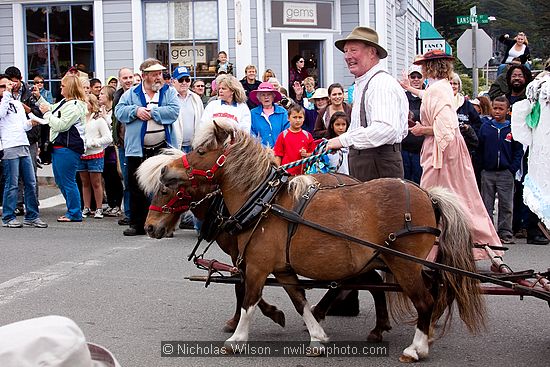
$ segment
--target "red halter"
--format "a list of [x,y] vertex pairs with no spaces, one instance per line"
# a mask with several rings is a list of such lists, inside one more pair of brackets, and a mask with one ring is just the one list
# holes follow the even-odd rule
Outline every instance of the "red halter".
[[[150,211],[151,210],[167,214],[175,214],[187,211],[190,207],[192,197],[188,194],[183,186],[181,186],[174,197],[166,204],[161,207],[153,205],[148,206]],[[188,172],[188,178],[191,182],[193,187],[198,187],[195,176],[200,176],[204,177],[209,181],[213,179],[216,171],[224,165],[228,151],[227,149],[216,161],[212,168],[206,171],[202,170],[194,169],[189,165],[185,152],[182,157],[183,166]]]
[[208,180],[212,180],[216,171],[224,165],[226,158],[227,153],[227,149],[221,156],[219,156],[212,168],[206,171],[192,168],[189,163],[186,157],[186,154],[183,154],[182,158],[182,162],[184,167],[187,171],[189,181],[191,181],[192,186],[195,187],[199,185],[196,181],[195,176],[200,176],[204,177]]
[[185,189],[182,186],[176,193],[174,197],[167,203],[161,207],[153,205],[149,205],[149,210],[160,212],[166,214],[176,214],[186,212],[189,208],[191,197],[190,195],[186,193]]

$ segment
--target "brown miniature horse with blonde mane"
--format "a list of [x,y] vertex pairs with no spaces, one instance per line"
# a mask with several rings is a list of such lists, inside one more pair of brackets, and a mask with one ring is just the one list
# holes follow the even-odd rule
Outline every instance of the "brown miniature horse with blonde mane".
[[[150,207],[144,227],[149,236],[158,239],[171,236],[175,230],[182,213],[186,211],[191,202],[178,191],[167,187],[160,183],[160,170],[166,164],[166,159],[157,155],[146,160],[139,168],[137,172],[138,182],[145,193],[152,196]],[[382,291],[371,291],[375,302],[376,318],[376,325],[367,338],[368,342],[379,342],[383,340],[382,332],[391,330],[385,295]],[[221,249],[231,257],[233,264],[236,263],[239,252],[237,238],[221,230],[216,237],[216,241]],[[223,329],[226,332],[234,332],[239,321],[245,288],[243,283],[235,283],[236,307],[234,316],[227,321]],[[324,319],[330,307],[337,298],[346,294],[332,288],[314,308],[314,315],[318,321]],[[324,185],[333,185],[357,184],[359,181],[347,175],[333,174],[329,175],[314,175],[318,182]],[[258,305],[263,314],[281,326],[285,327],[285,318],[284,313],[261,299]],[[195,216],[203,222],[206,217],[212,199],[203,202],[191,210]],[[191,188],[189,193],[193,200],[199,200],[215,188],[205,185],[198,188]],[[374,270],[361,280],[370,284],[380,283],[382,280]],[[180,157],[184,154],[178,150],[165,150],[163,153]]]
[[[471,232],[467,217],[453,195],[443,188],[432,188],[426,191],[413,184],[397,179],[379,179],[362,184],[321,191],[311,198],[302,218],[376,244],[384,244],[389,235],[404,228],[405,212],[409,212],[414,226],[434,227],[440,225],[438,262],[475,273]],[[287,238],[288,222],[267,210],[257,226],[238,235],[239,249],[246,265],[245,292],[240,320],[235,332],[225,343],[229,347],[247,342],[252,315],[261,297],[266,278],[272,273],[280,283],[298,285],[285,288],[308,328],[311,344],[316,347],[329,339],[312,314],[303,289],[299,287],[298,275],[317,280],[340,280],[356,277],[372,269],[378,263],[370,260],[377,255],[373,249],[336,236],[332,236],[304,225],[299,225],[287,251],[286,244],[281,239]],[[218,184],[223,193],[224,200],[230,214],[236,213],[265,178],[275,163],[272,151],[261,146],[259,142],[247,133],[235,129],[233,124],[221,120],[206,126],[196,135],[191,153],[169,163],[162,169],[161,182],[168,187],[190,189],[194,186]],[[418,317],[413,343],[405,349],[399,359],[404,362],[412,362],[428,356],[430,339],[433,323],[447,310],[449,316],[455,301],[461,318],[471,332],[484,328],[485,306],[478,289],[478,280],[443,271],[438,280],[439,286],[435,300],[423,279],[422,265],[381,251],[377,257],[387,266],[416,310]],[[416,233],[398,238],[389,245],[392,249],[424,259],[434,245],[435,235],[430,233]],[[316,182],[311,176],[302,176],[292,180],[286,191],[281,191],[272,203],[291,210],[296,202]]]

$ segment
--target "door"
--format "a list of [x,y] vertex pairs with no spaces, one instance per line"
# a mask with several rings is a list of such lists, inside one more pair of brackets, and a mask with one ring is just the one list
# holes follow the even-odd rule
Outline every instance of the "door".
[[290,64],[292,59],[295,55],[299,55],[304,58],[305,64],[304,68],[306,68],[309,76],[313,77],[316,81],[316,87],[324,86],[323,69],[324,68],[323,61],[323,56],[324,40],[288,40],[288,59],[289,71],[291,66]]

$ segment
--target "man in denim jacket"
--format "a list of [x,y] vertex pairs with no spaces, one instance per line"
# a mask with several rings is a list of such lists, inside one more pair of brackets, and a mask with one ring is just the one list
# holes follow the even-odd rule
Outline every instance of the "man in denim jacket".
[[159,153],[161,148],[176,147],[176,137],[172,130],[172,126],[178,117],[179,111],[179,103],[176,90],[163,82],[162,72],[167,69],[157,60],[151,58],[144,61],[140,66],[142,73],[142,83],[131,88],[123,94],[115,109],[115,115],[118,120],[125,125],[124,143],[128,174],[128,185],[130,192],[130,209],[131,215],[130,226],[122,233],[127,236],[145,235],[144,226],[148,210],[148,205],[146,197],[139,187],[135,173],[142,162],[146,159]]

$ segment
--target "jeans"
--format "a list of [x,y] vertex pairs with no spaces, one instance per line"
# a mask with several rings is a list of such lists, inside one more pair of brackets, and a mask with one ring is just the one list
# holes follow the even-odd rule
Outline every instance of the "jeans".
[[76,181],[76,174],[78,165],[80,161],[80,154],[68,148],[54,148],[52,155],[52,165],[55,181],[66,201],[67,209],[65,216],[72,220],[82,220],[82,216],[80,194]]
[[[37,180],[37,159],[38,147],[38,143],[34,143],[29,145],[29,149],[31,156],[30,156],[34,172],[36,182]],[[17,206],[22,207],[24,200],[23,194],[24,192],[24,181],[20,175],[18,186],[18,195]],[[39,187],[40,186],[36,185],[36,196],[38,200],[39,194]]]
[[509,170],[497,171],[489,171],[483,170],[481,173],[481,195],[486,208],[491,219],[493,218],[493,212],[494,208],[495,196],[498,195],[498,225],[496,226],[498,234],[501,238],[513,237],[512,226],[513,196],[514,196],[514,176]]
[[117,147],[118,151],[118,156],[120,161],[119,164],[120,164],[123,181],[123,194],[124,212],[124,216],[129,219],[131,218],[130,201],[130,191],[128,185],[128,172],[127,161],[125,155],[125,151],[124,147]]
[[16,218],[14,211],[17,205],[18,187],[19,176],[22,176],[24,184],[24,197],[26,209],[25,219],[31,221],[39,217],[38,206],[38,201],[36,195],[36,179],[30,155],[13,159],[3,159],[3,171],[5,183],[3,197],[3,221],[6,223]]

